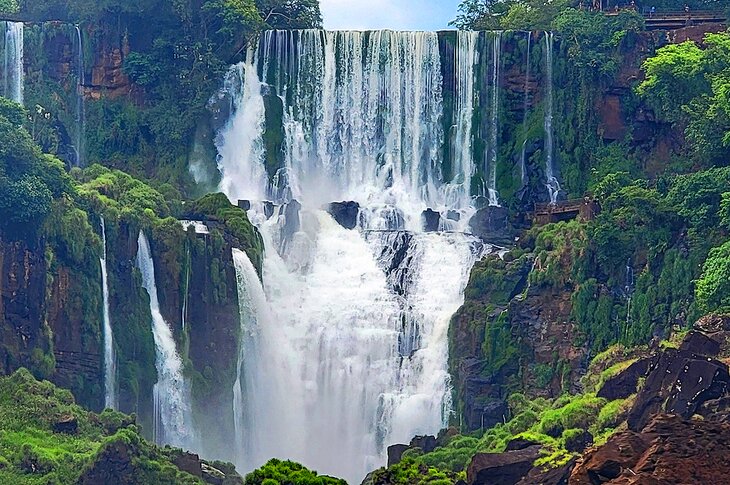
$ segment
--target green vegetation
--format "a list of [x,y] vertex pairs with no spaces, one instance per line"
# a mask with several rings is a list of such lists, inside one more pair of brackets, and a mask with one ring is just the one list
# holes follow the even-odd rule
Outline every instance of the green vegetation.
[[305,468],[300,464],[289,461],[283,461],[276,459],[272,459],[262,467],[250,473],[246,477],[246,484],[253,485],[347,485],[344,480],[318,474]]
[[27,114],[21,106],[7,99],[0,97],[0,180],[0,210],[4,215],[0,221],[0,229],[13,232],[37,231],[51,210],[54,199],[72,195],[73,188],[61,162],[51,156],[42,154],[40,149],[33,141],[25,126]]
[[[86,52],[96,53],[109,44],[134,47],[123,58],[123,72],[134,85],[134,95],[122,97],[103,94],[100,100],[86,104],[85,156],[89,164],[96,163],[122,168],[135,177],[168,182],[190,194],[195,190],[186,166],[198,128],[209,126],[211,114],[205,105],[218,88],[228,66],[244,60],[248,49],[259,33],[265,29],[313,28],[322,25],[318,0],[219,0],[166,2],[157,0],[143,0],[134,2],[70,0],[41,1],[20,1],[19,10],[23,15],[40,20],[62,20],[82,25]],[[33,63],[27,83],[33,87],[27,102],[39,110],[34,138],[47,151],[73,162],[74,150],[66,136],[75,130],[76,73],[68,74],[59,79],[46,62],[48,46],[54,47],[59,28],[33,29],[27,41],[26,55]],[[62,33],[69,39],[76,39],[74,31]],[[213,133],[207,133],[208,145]],[[10,6],[0,9],[16,10]]]
[[[180,450],[158,448],[141,438],[133,418],[108,410],[99,415],[87,411],[75,404],[72,394],[46,381],[36,381],[27,370],[21,369],[10,376],[0,378],[0,477],[0,482],[24,485],[87,483],[79,477],[94,476],[96,467],[106,467],[107,472],[116,466],[107,459],[112,456],[127,463],[117,462],[118,468],[105,478],[131,484],[203,484],[201,480],[180,470],[172,462]],[[76,423],[70,425],[62,431],[62,423]]]

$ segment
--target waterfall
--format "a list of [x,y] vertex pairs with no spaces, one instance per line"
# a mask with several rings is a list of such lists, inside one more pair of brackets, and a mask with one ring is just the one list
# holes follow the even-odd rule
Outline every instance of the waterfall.
[[[245,472],[275,456],[290,458],[357,484],[369,470],[385,465],[387,445],[409,441],[415,434],[434,434],[447,424],[452,409],[447,359],[447,333],[451,317],[463,302],[463,293],[472,265],[487,249],[479,239],[463,232],[474,209],[468,179],[474,166],[473,146],[457,146],[459,167],[446,175],[441,167],[445,142],[442,62],[437,34],[425,32],[332,32],[310,30],[264,32],[255,52],[228,72],[221,97],[233,100],[232,116],[217,137],[222,190],[232,199],[273,200],[279,207],[273,216],[264,214],[261,204],[253,203],[248,215],[261,231],[266,249],[263,266],[263,288],[245,255],[234,251],[241,313],[241,337],[238,370],[232,406],[236,432],[236,464]],[[476,91],[477,40],[484,34],[461,34],[459,47],[454,54],[458,112],[446,118],[456,124],[449,135],[470,142]],[[277,98],[284,110],[280,128],[284,136],[280,166],[271,167],[262,141],[271,127],[265,107]],[[360,210],[356,228],[348,231],[320,207],[341,200],[358,201]],[[422,213],[426,208],[461,213],[460,221],[449,221],[454,233],[423,233]]]
[[[250,461],[257,444],[264,440],[266,430],[256,426],[255,416],[266,414],[266,409],[253,411],[251,407],[261,401],[250,399],[247,406],[246,394],[254,389],[258,392],[256,376],[266,376],[266,359],[259,360],[245,359],[249,354],[263,357],[257,349],[257,344],[263,332],[270,331],[272,327],[268,305],[259,276],[245,252],[233,248],[233,259],[236,272],[240,317],[240,336],[236,378],[233,388],[233,408],[236,454],[240,457],[245,468],[250,469],[256,465]],[[262,383],[272,384],[270,379],[264,379]]]
[[523,187],[528,183],[528,179],[526,167],[526,156],[527,134],[527,126],[529,107],[529,88],[530,74],[531,58],[530,60],[531,46],[532,32],[527,32],[527,45],[525,71],[524,97],[523,100],[523,123],[522,121],[524,139],[521,150],[520,164],[521,172],[521,181]]
[[[452,186],[456,188],[454,196],[462,199],[453,201],[462,206],[468,206],[469,202],[472,177],[474,173],[474,160],[472,120],[474,114],[475,78],[475,67],[479,57],[477,47],[480,33],[471,31],[458,31],[457,36],[457,43],[455,65],[455,99],[452,150],[454,150],[453,157],[453,173]],[[453,202],[447,199],[447,205]]]
[[192,418],[190,389],[183,373],[183,364],[176,347],[172,332],[160,311],[155,276],[154,266],[149,243],[143,232],[139,231],[138,244],[137,265],[142,277],[143,286],[149,295],[152,329],[156,352],[156,364],[158,380],[153,389],[154,401],[155,443],[189,448],[194,446],[194,434],[192,424]]
[[102,279],[103,301],[103,332],[104,354],[105,400],[105,408],[118,409],[116,374],[116,359],[113,332],[111,327],[108,276],[107,267],[107,246],[105,222],[104,218],[101,218],[101,228],[103,247],[103,255],[100,260]]
[[78,24],[75,28],[77,35],[77,86],[76,109],[75,122],[76,122],[75,145],[75,166],[82,166],[84,161],[85,129],[86,116],[85,111],[84,85],[85,81],[85,71],[84,56],[82,32]]
[[23,56],[24,42],[24,24],[21,22],[6,22],[3,71],[3,96],[21,104],[23,103],[24,78]]
[[489,135],[489,141],[487,153],[488,161],[485,171],[487,179],[488,198],[490,206],[499,206],[499,196],[496,189],[497,167],[499,151],[499,94],[501,47],[502,32],[494,32],[492,38],[491,99],[490,112]]
[[546,183],[551,203],[555,204],[561,188],[557,179],[554,168],[553,115],[554,99],[553,86],[554,82],[553,65],[553,44],[554,36],[552,32],[545,32],[545,39],[546,61],[546,75],[547,79],[546,86],[545,112],[544,119],[546,163],[545,171],[546,173]]

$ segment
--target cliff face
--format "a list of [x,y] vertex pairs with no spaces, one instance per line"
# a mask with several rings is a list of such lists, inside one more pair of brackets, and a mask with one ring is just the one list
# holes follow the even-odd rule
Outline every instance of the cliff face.
[[[104,404],[104,372],[102,322],[103,303],[100,264],[96,255],[92,255],[89,266],[73,261],[47,241],[39,240],[33,243],[2,240],[0,244],[0,267],[3,279],[0,288],[0,372],[6,374],[26,366],[37,375],[73,391],[87,408],[101,410]],[[233,426],[230,405],[238,355],[239,316],[236,277],[230,250],[238,241],[225,233],[223,225],[212,222],[210,234],[185,233],[178,221],[168,220],[162,225],[147,231],[152,246],[161,310],[174,335],[193,387],[194,407],[201,429],[205,429],[206,449],[225,459],[229,452],[224,444],[231,441]],[[157,379],[149,302],[136,265],[138,225],[126,222],[106,220],[107,260],[111,322],[116,345],[119,401],[121,411],[136,413],[145,433],[153,428],[152,389]]]
[[[43,316],[46,281],[46,266],[42,241],[36,240],[14,241],[0,237],[0,337],[0,373],[7,374],[23,366],[31,367],[34,363],[41,364],[51,348]],[[48,365],[44,365],[44,371],[48,369]],[[51,359],[50,368],[54,365]]]
[[553,398],[577,388],[586,360],[587,351],[580,343],[579,335],[571,319],[571,290],[556,291],[554,287],[529,284],[530,274],[534,272],[535,258],[529,254],[512,261],[490,260],[481,261],[475,266],[467,292],[465,304],[453,318],[450,333],[450,364],[458,403],[459,421],[465,430],[488,428],[504,421],[508,416],[506,399],[511,392],[520,391],[532,396]]

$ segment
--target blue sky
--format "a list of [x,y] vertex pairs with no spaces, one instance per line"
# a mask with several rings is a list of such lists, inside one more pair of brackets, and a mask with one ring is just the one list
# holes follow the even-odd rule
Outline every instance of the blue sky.
[[447,23],[455,18],[460,0],[320,0],[325,28],[333,30],[357,30],[380,29],[407,30],[437,30],[450,28]]

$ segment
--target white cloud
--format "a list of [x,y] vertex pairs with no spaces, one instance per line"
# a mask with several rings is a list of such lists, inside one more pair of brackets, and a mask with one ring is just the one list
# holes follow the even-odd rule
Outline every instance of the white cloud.
[[448,28],[448,22],[455,17],[459,0],[327,0],[320,0],[323,15],[325,28],[335,30],[339,29],[358,30],[381,29],[406,30],[434,30]]

